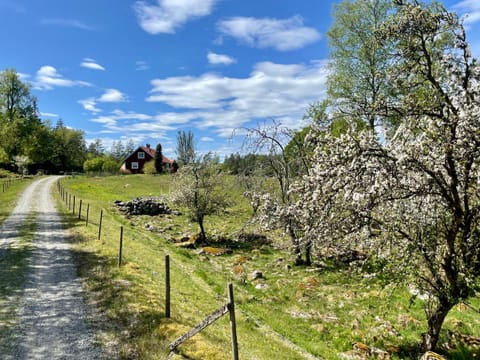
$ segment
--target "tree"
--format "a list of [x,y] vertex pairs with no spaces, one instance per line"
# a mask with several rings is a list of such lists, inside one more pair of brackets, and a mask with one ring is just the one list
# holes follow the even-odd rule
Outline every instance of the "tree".
[[337,116],[355,117],[362,120],[373,130],[378,125],[388,125],[395,121],[396,116],[379,116],[376,103],[392,96],[395,91],[387,80],[388,75],[387,70],[391,62],[390,58],[392,43],[385,43],[381,45],[374,41],[375,33],[387,19],[390,13],[395,10],[391,0],[345,0],[334,6],[333,17],[333,23],[327,34],[330,48],[331,70],[328,79],[328,100]]
[[181,165],[187,165],[191,163],[195,162],[196,158],[195,146],[194,141],[194,134],[190,131],[187,132],[183,131],[178,131],[177,136],[177,147],[176,151],[178,160]]
[[102,157],[94,157],[96,158],[91,158],[86,160],[83,164],[83,170],[87,173],[101,173],[104,162],[104,158]]
[[122,159],[123,160],[134,152],[136,148],[135,145],[135,144],[132,139],[130,139],[126,142],[124,150],[124,155]]
[[123,161],[129,154],[125,154],[125,148],[121,140],[118,140],[118,142],[113,140],[110,151],[110,156],[114,159],[119,162]]
[[104,159],[102,166],[102,172],[105,173],[110,174],[114,174],[119,172],[120,166],[119,162],[117,161],[113,158],[109,156],[105,156]]
[[12,123],[17,118],[22,118],[27,119],[38,118],[37,101],[35,97],[31,96],[29,86],[21,81],[16,71],[12,69],[7,69],[0,73],[0,111],[5,114],[6,120],[7,122]]
[[414,281],[418,288],[430,296],[425,304],[428,328],[423,340],[425,350],[435,350],[445,317],[453,306],[474,296],[480,288],[480,131],[480,65],[471,56],[465,32],[456,15],[448,12],[440,5],[421,6],[417,1],[397,1],[398,13],[377,31],[373,40],[379,44],[395,42],[395,58],[388,70],[391,86],[401,90],[395,100],[371,104],[386,114],[391,113],[402,114],[401,123],[390,138],[383,142],[370,130],[358,130],[356,114],[351,116],[347,132],[337,137],[327,133],[318,139],[310,173],[292,186],[292,195],[297,199],[288,210],[288,216],[298,220],[303,230],[302,240],[312,242],[317,251],[360,248],[385,265],[384,271],[402,281]]
[[[264,192],[253,192],[249,191],[246,193],[254,209],[259,209],[258,218],[261,224],[266,228],[279,228],[284,230],[289,235],[292,245],[292,251],[295,256],[295,264],[300,265],[304,264],[311,265],[311,245],[310,241],[300,242],[302,230],[295,218],[288,216],[286,210],[291,204],[293,200],[290,189],[291,183],[293,179],[293,169],[298,162],[297,158],[293,159],[288,157],[286,147],[289,143],[293,144],[294,133],[280,124],[273,121],[272,125],[248,129],[248,132],[245,145],[255,153],[266,154],[264,165],[272,175],[277,183],[276,191]],[[308,162],[306,161],[300,161],[305,166]],[[299,150],[296,155],[301,156],[301,152]],[[305,259],[301,259],[304,251]]]
[[31,161],[27,156],[21,155],[16,155],[18,156],[14,156],[13,159],[14,162],[17,167],[19,174],[26,175],[28,175],[28,165]]
[[97,138],[88,145],[87,152],[87,156],[92,157],[90,158],[100,157],[104,155],[105,155],[105,149],[104,147],[101,139]]
[[15,70],[9,69],[0,73],[0,146],[3,150],[0,152],[10,161],[14,156],[19,155],[29,156],[25,150],[32,141],[32,138],[41,122],[38,116],[37,102],[36,98],[30,95],[30,87],[22,82]]
[[83,131],[71,129],[65,126],[62,120],[59,120],[53,130],[55,148],[52,157],[52,162],[62,171],[77,170],[81,170],[86,157],[86,145]]
[[207,238],[204,225],[204,221],[207,216],[220,213],[226,209],[230,204],[228,194],[222,186],[223,180],[221,173],[218,166],[213,160],[211,154],[207,154],[201,159],[180,168],[176,176],[175,189],[172,193],[172,201],[177,205],[186,207],[192,219],[199,225],[200,231],[200,241],[205,242]]
[[156,145],[156,151],[154,161],[155,168],[156,172],[160,174],[163,173],[164,169],[163,168],[163,158],[162,147],[160,143]]

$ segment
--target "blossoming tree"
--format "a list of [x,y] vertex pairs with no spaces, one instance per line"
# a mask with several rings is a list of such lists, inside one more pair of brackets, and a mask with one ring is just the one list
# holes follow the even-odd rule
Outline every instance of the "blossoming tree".
[[413,283],[430,296],[424,304],[429,327],[422,341],[426,351],[435,349],[445,317],[455,304],[466,302],[480,290],[480,66],[470,53],[463,28],[456,15],[448,12],[439,5],[422,6],[416,1],[397,0],[398,10],[394,20],[386,22],[373,41],[395,41],[395,53],[387,76],[392,85],[401,89],[394,98],[387,98],[375,103],[375,110],[381,116],[394,113],[401,115],[400,125],[388,140],[382,139],[368,129],[358,129],[354,118],[345,134],[336,137],[328,133],[315,139],[317,143],[310,172],[291,187],[291,196],[297,199],[288,210],[289,216],[302,226],[302,240],[312,242],[319,253],[329,247],[362,250],[384,262],[386,271],[390,270],[402,279]]

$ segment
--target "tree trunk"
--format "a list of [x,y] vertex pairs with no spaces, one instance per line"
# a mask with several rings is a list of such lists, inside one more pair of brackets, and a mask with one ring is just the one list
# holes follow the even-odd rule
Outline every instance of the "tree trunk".
[[308,241],[305,248],[305,265],[307,266],[311,266],[312,263],[311,258],[311,253],[312,245],[311,241]]
[[296,237],[294,232],[290,226],[288,228],[289,233],[292,243],[292,251],[295,256],[295,266],[299,266],[304,265],[304,262],[302,258],[302,254],[299,241]]
[[434,351],[437,345],[439,339],[440,331],[444,322],[445,318],[453,306],[453,304],[447,303],[440,303],[435,310],[428,319],[428,332],[424,336],[423,341],[423,345],[424,351]]
[[202,244],[205,243],[206,243],[206,233],[205,233],[203,221],[203,217],[198,217],[197,219],[200,229],[200,239]]

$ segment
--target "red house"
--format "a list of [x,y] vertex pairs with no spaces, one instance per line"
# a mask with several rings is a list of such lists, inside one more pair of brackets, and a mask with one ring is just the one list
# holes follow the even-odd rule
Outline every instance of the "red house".
[[[142,173],[144,164],[155,159],[156,150],[150,147],[150,144],[146,144],[146,146],[140,146],[132,153],[127,157],[121,167],[121,172],[126,173]],[[165,171],[169,171],[174,163],[174,160],[166,158],[164,155],[162,160]]]

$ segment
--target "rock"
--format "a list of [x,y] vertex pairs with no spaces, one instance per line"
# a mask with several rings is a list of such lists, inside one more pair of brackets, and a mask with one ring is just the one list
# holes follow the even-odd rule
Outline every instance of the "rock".
[[264,290],[268,288],[268,285],[264,283],[260,283],[256,285],[255,288],[259,290]]
[[182,248],[195,248],[199,239],[200,239],[200,235],[198,234],[194,234],[196,235],[189,236],[185,236],[181,238],[180,239],[178,242],[175,242],[175,246]]
[[426,351],[428,352],[424,353],[420,359],[421,360],[445,360],[445,358],[438,354],[432,351]]
[[153,225],[148,223],[144,225],[144,228],[149,231],[153,232],[157,232],[158,229]]
[[146,215],[153,216],[165,214],[171,214],[172,210],[164,203],[160,199],[156,198],[134,198],[136,199],[126,202],[119,200],[114,201],[114,205],[123,213],[127,216],[136,215]]
[[263,279],[263,273],[260,271],[256,270],[249,274],[248,279],[250,281],[258,280],[259,279]]
[[368,360],[368,357],[366,357],[357,353],[356,351],[352,350],[350,351],[344,352],[339,354],[339,358],[346,360]]
[[355,342],[353,346],[353,350],[359,354],[359,355],[366,356],[367,360],[369,358],[371,354],[371,350],[369,346],[361,342]]
[[390,360],[391,358],[390,354],[386,351],[375,347],[370,347],[371,354],[375,359],[382,360]]
[[238,264],[232,267],[232,273],[235,279],[236,278],[238,280],[244,281],[246,277],[246,273],[245,269],[242,265]]
[[205,247],[202,247],[199,252],[199,254],[205,254],[215,256],[220,256],[232,251],[229,249],[223,248],[207,247],[209,246]]

